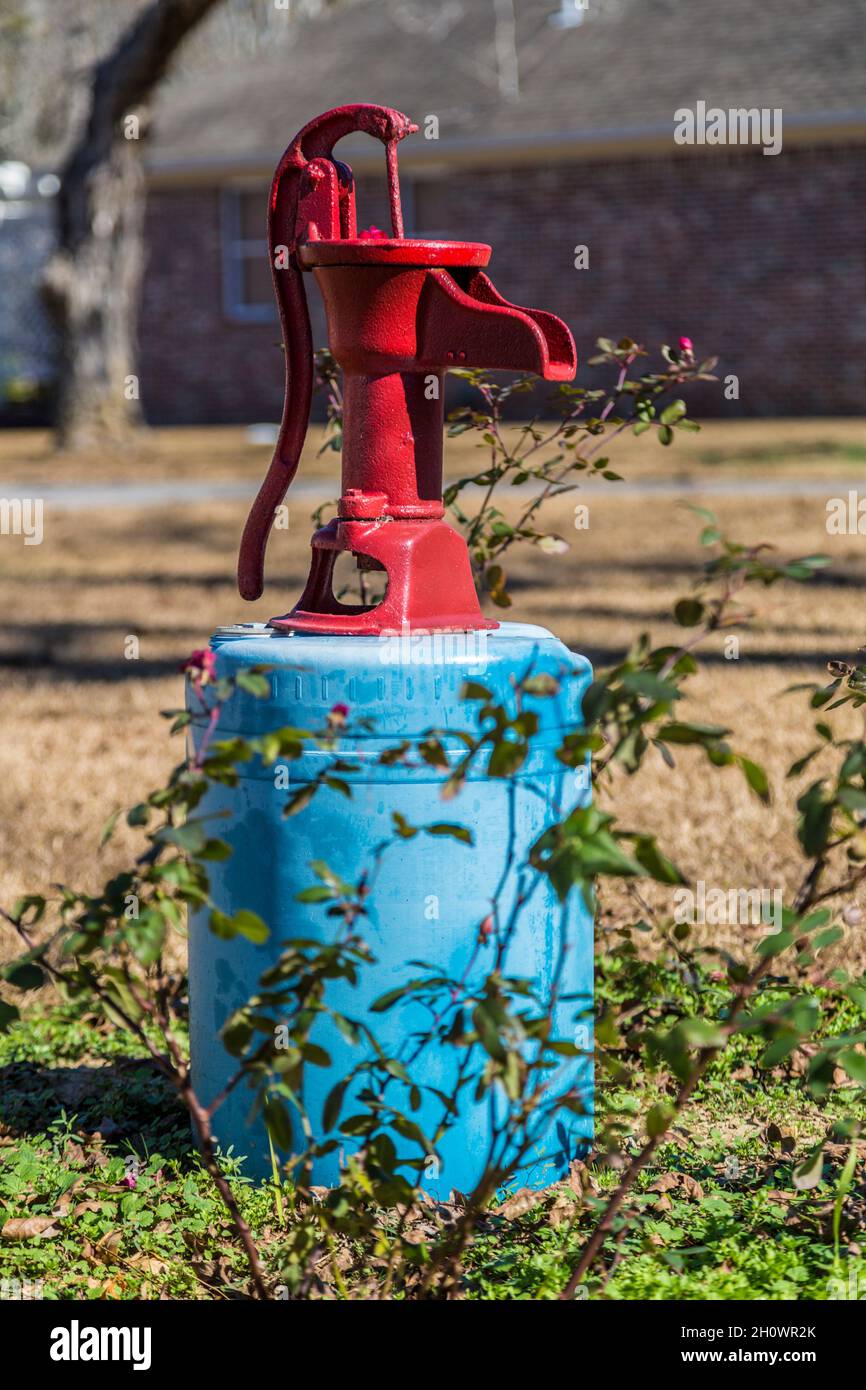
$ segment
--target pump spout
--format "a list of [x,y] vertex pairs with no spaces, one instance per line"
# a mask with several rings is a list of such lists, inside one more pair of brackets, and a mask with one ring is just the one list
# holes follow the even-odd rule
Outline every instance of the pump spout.
[[553,314],[519,307],[504,299],[483,271],[472,272],[464,288],[444,269],[429,270],[418,307],[418,365],[437,369],[458,366],[531,372],[547,380],[566,381],[573,379],[577,366],[575,343],[567,326]]

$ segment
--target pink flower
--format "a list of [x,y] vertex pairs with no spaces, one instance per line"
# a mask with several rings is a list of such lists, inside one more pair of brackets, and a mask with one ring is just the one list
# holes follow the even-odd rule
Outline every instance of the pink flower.
[[349,706],[344,703],[336,703],[332,707],[327,716],[327,722],[328,730],[334,735],[340,732],[345,726],[349,712]]
[[188,672],[193,681],[198,685],[203,685],[215,679],[216,673],[216,659],[214,653],[208,648],[193,651],[189,658],[180,667],[181,672]]
[[128,1174],[121,1180],[120,1185],[128,1188],[133,1191],[137,1186],[137,1177],[133,1174]]
[[358,234],[359,238],[364,240],[387,239],[387,233],[383,231],[374,225],[371,225],[369,228],[361,230]]
[[693,344],[691,339],[686,336],[681,336],[678,341],[678,345],[680,350],[685,353],[693,353]]

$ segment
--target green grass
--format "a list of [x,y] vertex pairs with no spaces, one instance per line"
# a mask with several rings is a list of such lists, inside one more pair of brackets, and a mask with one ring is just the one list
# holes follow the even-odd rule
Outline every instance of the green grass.
[[698,463],[712,466],[731,464],[737,466],[770,465],[794,462],[813,462],[817,456],[838,461],[844,464],[860,464],[866,461],[866,445],[848,442],[843,440],[819,437],[812,440],[783,441],[777,446],[732,447],[728,449],[705,449],[698,452]]
[[[126,1037],[73,1006],[66,1005],[20,1020],[0,1041],[3,1100],[0,1128],[0,1227],[17,1218],[54,1218],[47,1232],[0,1240],[0,1279],[40,1287],[48,1299],[235,1298],[248,1296],[247,1270],[216,1192],[192,1149],[185,1113],[149,1060],[134,1050]],[[832,1120],[864,1112],[860,1088],[841,1087],[820,1103],[807,1097],[799,1077],[782,1065],[762,1072],[757,1041],[747,1037],[737,1041],[698,1093],[695,1105],[643,1175],[624,1227],[613,1239],[605,1263],[587,1285],[588,1297],[615,1300],[826,1299],[853,1274],[866,1288],[866,1269],[856,1246],[866,1210],[866,1193],[859,1172],[842,1209],[840,1261],[835,1263],[831,1213],[847,1145],[832,1144],[819,1186],[798,1193],[792,1185],[792,1169]],[[594,1215],[617,1179],[613,1168],[597,1162],[589,1167],[594,1189],[581,1205],[559,1189],[513,1220],[502,1207],[487,1219],[466,1262],[465,1295],[472,1300],[554,1299],[567,1280]],[[229,1154],[226,1165],[273,1282],[281,1282],[284,1260],[272,1189],[245,1181],[241,1164]],[[639,1096],[624,1088],[605,1094],[605,1103],[633,1113],[665,1092],[666,1078],[644,1076]],[[663,1001],[692,993],[675,975],[654,969]],[[852,1024],[842,1012],[830,1012],[824,1026],[830,1032]]]

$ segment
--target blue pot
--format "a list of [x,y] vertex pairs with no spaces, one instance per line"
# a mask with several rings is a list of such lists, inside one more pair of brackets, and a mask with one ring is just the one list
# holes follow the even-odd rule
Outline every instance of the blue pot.
[[[540,627],[508,623],[491,632],[416,634],[376,637],[277,634],[256,625],[218,631],[212,643],[221,677],[268,665],[271,695],[264,700],[237,689],[221,713],[217,737],[254,736],[286,725],[321,730],[336,703],[349,707],[338,755],[357,768],[340,774],[351,786],[352,798],[322,787],[304,809],[287,820],[282,811],[290,794],[332,762],[335,753],[313,748],[283,767],[243,763],[236,788],[211,787],[200,813],[229,813],[212,831],[232,845],[232,857],[209,865],[214,905],[227,914],[250,908],[272,929],[265,945],[214,936],[201,912],[190,923],[190,1021],[194,1086],[208,1102],[238,1068],[218,1037],[228,1015],[258,991],[260,977],[289,937],[331,939],[340,926],[319,904],[297,902],[297,894],[317,882],[310,861],[322,861],[351,884],[379,858],[368,906],[359,928],[375,957],[354,987],[336,980],[326,998],[335,1009],[370,1026],[386,1053],[409,1063],[432,1017],[428,1008],[410,999],[381,1014],[368,1011],[371,1001],[424,972],[410,961],[428,961],[447,977],[477,982],[490,971],[495,946],[479,943],[479,927],[493,912],[498,930],[508,935],[504,974],[529,978],[542,999],[557,985],[556,1035],[592,1051],[593,915],[577,888],[561,905],[545,876],[525,867],[529,848],[550,824],[590,796],[585,768],[569,769],[555,758],[564,733],[580,727],[582,698],[591,678],[590,664]],[[453,801],[440,797],[446,773],[413,757],[411,766],[380,763],[381,752],[438,728],[452,766],[464,750],[454,732],[476,729],[476,705],[460,697],[465,680],[479,682],[513,709],[513,682],[528,674],[550,673],[560,681],[557,695],[525,698],[541,725],[522,768],[510,779],[486,776],[486,749]],[[586,1108],[582,1116],[565,1110],[536,1126],[514,1177],[520,1184],[542,1186],[560,1177],[592,1136],[592,1074],[589,1056],[561,1058],[550,1077],[551,1094],[578,1086]],[[493,1124],[506,1100],[499,1092],[476,1102],[472,1084],[460,1092],[459,1114],[424,1165],[424,1188],[435,1196],[471,1191],[488,1161]],[[242,1083],[215,1112],[215,1130],[222,1147],[247,1158],[245,1171],[263,1177],[271,1171],[267,1133],[260,1115],[251,1115],[253,1093]],[[305,1068],[304,1101],[316,1137],[323,1138],[322,1105],[335,1084],[366,1054],[323,1015],[311,1036],[330,1056],[330,1066]],[[420,1086],[451,1092],[462,1048],[427,1043],[408,1068]],[[473,831],[472,847],[445,836],[394,837],[393,811],[418,827],[440,822],[460,823]],[[442,1103],[427,1089],[412,1119],[431,1135],[442,1117]],[[338,1181],[340,1150],[318,1160],[312,1181],[327,1186]],[[418,1157],[415,1146],[395,1134],[398,1153]],[[477,1044],[471,1057],[475,1074],[483,1067],[484,1054]],[[341,1116],[358,1113],[350,1092]],[[359,1143],[338,1134],[343,1154]]]

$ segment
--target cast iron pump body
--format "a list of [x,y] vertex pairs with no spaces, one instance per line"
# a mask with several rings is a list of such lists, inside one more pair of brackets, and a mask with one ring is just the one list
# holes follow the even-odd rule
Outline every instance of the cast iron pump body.
[[[405,115],[386,107],[358,103],[333,110],[308,123],[287,148],[276,170],[269,199],[268,242],[286,354],[286,386],[283,417],[274,458],[247,521],[241,545],[238,578],[241,596],[252,601],[262,594],[265,550],[274,515],[295,475],[308,426],[313,377],[313,345],[302,275],[312,271],[325,301],[330,350],[344,373],[342,492],[336,518],[313,535],[311,571],[303,594],[292,612],[270,620],[277,630],[370,635],[413,628],[461,631],[498,626],[481,614],[465,541],[442,519],[443,373],[453,366],[530,371],[549,380],[570,381],[576,372],[575,345],[567,326],[552,314],[515,306],[502,298],[484,272],[492,249],[483,243],[404,238],[397,165],[397,142],[418,129]],[[358,233],[352,169],[332,156],[338,140],[360,130],[385,144],[392,227],[391,237]],[[379,605],[346,604],[333,595],[333,569],[340,552],[353,552],[362,567],[385,570],[388,590]]]

